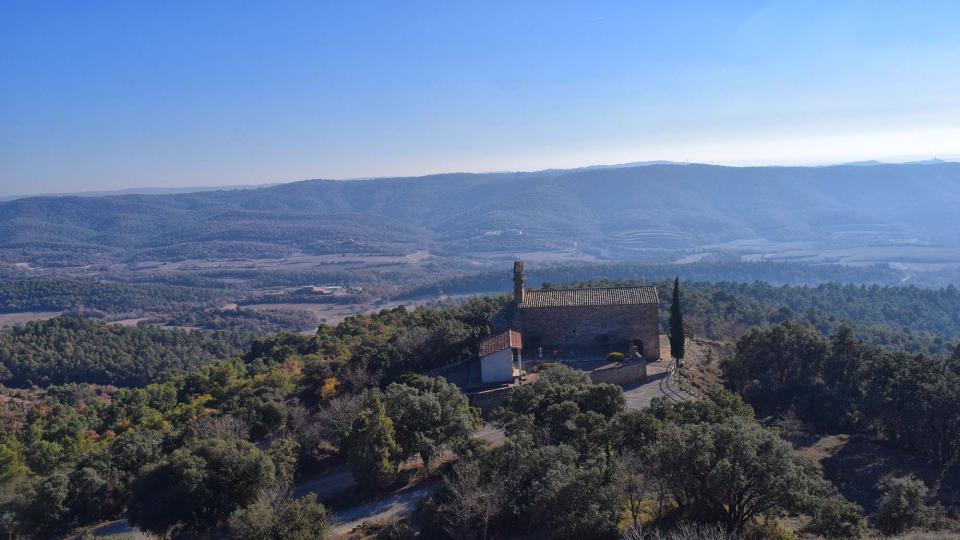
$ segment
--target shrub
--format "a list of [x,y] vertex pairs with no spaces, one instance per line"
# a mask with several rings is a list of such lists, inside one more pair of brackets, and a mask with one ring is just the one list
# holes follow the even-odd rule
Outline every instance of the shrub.
[[240,440],[209,439],[198,442],[195,446],[177,449],[160,463],[146,467],[133,484],[127,514],[130,523],[144,530],[163,536],[175,528],[182,532],[204,532],[219,526],[236,510],[255,501],[262,491],[275,486],[275,468],[268,455],[249,442]]
[[330,521],[324,506],[316,501],[316,495],[312,493],[307,496],[299,499],[287,497],[274,497],[266,496],[246,507],[236,511],[230,516],[229,529],[231,536],[239,540],[257,540],[265,538],[284,540],[322,539],[326,537],[330,527]]
[[886,535],[896,534],[913,529],[930,527],[935,525],[939,520],[942,511],[939,507],[929,506],[925,501],[928,495],[928,489],[922,481],[912,476],[890,478],[883,487],[883,494],[878,505],[877,518],[877,528]]
[[620,352],[611,352],[606,357],[607,361],[613,363],[619,363],[625,361],[625,355]]
[[862,535],[864,527],[861,508],[857,505],[840,497],[830,497],[823,501],[814,513],[812,521],[807,530],[822,537],[841,539],[858,538]]

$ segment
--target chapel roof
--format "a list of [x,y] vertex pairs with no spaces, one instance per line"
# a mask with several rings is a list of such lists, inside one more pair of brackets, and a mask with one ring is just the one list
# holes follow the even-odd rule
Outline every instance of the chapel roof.
[[658,304],[659,300],[656,288],[650,284],[646,286],[558,289],[529,289],[524,291],[523,301],[518,308],[567,307],[596,306]]

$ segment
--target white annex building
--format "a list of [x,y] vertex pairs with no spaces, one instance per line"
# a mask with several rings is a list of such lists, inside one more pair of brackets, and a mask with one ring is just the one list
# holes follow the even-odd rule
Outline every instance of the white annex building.
[[485,339],[481,342],[480,347],[481,381],[486,384],[507,383],[513,382],[515,376],[519,376],[521,368],[521,351],[522,347],[521,336],[519,332],[509,329]]

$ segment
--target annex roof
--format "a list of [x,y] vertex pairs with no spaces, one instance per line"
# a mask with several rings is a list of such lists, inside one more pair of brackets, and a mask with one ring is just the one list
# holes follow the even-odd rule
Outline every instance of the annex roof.
[[513,330],[508,330],[484,339],[480,344],[480,357],[485,356],[510,348],[522,348],[521,334]]
[[535,289],[525,290],[523,300],[519,308],[564,307],[623,305],[658,304],[659,300],[656,288],[651,285],[646,286],[589,288],[563,289]]

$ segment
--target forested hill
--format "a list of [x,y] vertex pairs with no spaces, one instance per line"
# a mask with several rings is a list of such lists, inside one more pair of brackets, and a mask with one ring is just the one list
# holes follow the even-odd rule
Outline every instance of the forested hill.
[[205,364],[239,355],[252,341],[252,335],[228,332],[187,331],[149,326],[133,327],[106,324],[76,317],[60,317],[45,321],[36,321],[0,333],[0,383],[15,387],[44,386],[52,384],[81,383],[108,384],[124,386],[140,386],[160,380],[164,374],[189,370]]
[[960,203],[960,163],[863,166],[741,168],[680,164],[545,171],[530,173],[463,174],[354,181],[311,180],[255,189],[172,194],[95,197],[33,197],[0,203],[0,250],[27,259],[40,253],[104,254],[121,258],[165,258],[219,253],[276,256],[299,249],[309,253],[362,252],[405,252],[426,247],[442,255],[494,250],[571,249],[627,259],[638,250],[654,248],[692,248],[733,242],[774,243],[800,246],[960,246],[960,221],[954,218]]

